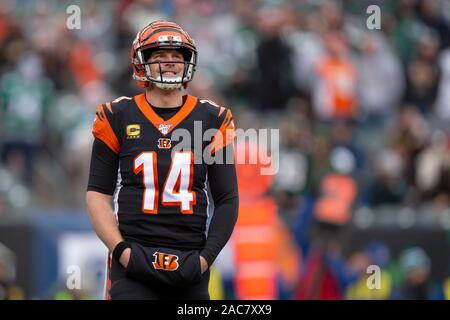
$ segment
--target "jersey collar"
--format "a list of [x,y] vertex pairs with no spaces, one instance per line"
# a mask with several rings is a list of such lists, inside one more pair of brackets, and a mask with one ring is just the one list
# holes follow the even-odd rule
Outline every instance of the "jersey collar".
[[165,121],[157,114],[149,104],[145,97],[145,93],[140,94],[134,97],[134,98],[137,105],[140,110],[145,116],[164,136],[171,132],[181,121],[187,117],[194,108],[197,102],[197,98],[188,94],[184,103],[179,111],[174,115],[170,118]]

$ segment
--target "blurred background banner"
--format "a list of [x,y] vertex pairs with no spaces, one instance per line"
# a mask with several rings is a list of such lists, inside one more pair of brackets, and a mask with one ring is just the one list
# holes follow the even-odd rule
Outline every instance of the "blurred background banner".
[[[268,155],[280,169],[270,177],[259,174],[267,162],[257,157],[257,163],[238,165],[240,211],[235,233],[213,266],[210,290],[213,299],[450,299],[450,1],[444,0],[164,0],[70,1],[4,0],[0,2],[0,299],[102,299],[107,251],[92,231],[85,209],[85,197],[92,141],[91,129],[97,105],[122,96],[132,96],[140,92],[131,77],[130,46],[136,32],[150,22],[162,18],[178,22],[195,39],[199,52],[197,72],[187,91],[203,99],[210,99],[231,109],[238,129],[280,129],[279,152]],[[254,145],[243,143],[236,147],[249,155],[256,150]]]

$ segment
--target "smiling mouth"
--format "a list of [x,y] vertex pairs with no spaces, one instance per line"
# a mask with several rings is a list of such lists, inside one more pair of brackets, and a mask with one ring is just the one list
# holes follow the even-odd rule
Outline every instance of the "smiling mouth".
[[173,76],[177,75],[177,73],[173,71],[165,71],[161,74],[166,75]]

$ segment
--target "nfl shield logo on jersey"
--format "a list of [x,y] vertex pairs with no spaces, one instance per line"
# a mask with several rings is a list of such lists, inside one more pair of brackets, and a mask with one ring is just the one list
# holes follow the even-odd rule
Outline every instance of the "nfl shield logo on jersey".
[[159,129],[160,132],[165,135],[167,134],[172,125],[170,124],[160,124],[158,129]]

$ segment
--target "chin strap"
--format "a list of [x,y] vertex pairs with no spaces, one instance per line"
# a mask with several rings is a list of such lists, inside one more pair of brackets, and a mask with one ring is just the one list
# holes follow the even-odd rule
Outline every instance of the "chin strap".
[[174,79],[177,83],[166,82],[162,82],[152,81],[153,78],[149,79],[146,77],[140,77],[133,74],[133,79],[138,81],[147,82],[148,84],[152,83],[153,84],[157,87],[161,89],[167,90],[178,89],[182,87],[186,82],[185,83],[181,83],[181,77],[178,77]]
[[181,83],[162,83],[154,82],[155,86],[161,89],[166,90],[170,90],[177,89],[181,88],[183,84]]

